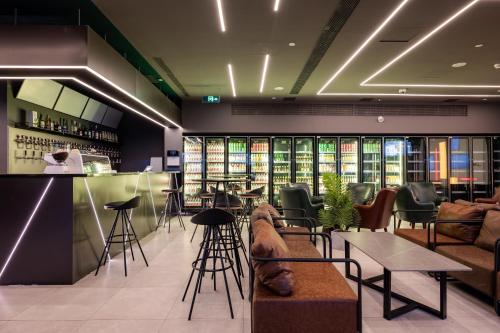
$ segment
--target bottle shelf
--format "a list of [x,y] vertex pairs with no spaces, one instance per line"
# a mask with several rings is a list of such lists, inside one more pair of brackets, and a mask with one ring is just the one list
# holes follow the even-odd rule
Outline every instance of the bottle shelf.
[[82,140],[95,142],[98,143],[112,145],[121,145],[119,144],[121,143],[112,141],[99,139],[90,138],[86,136],[81,136],[76,134],[66,133],[58,131],[42,128],[38,127],[30,126],[20,123],[16,123],[15,126],[17,128],[33,131],[43,133],[61,136],[65,137],[78,139]]

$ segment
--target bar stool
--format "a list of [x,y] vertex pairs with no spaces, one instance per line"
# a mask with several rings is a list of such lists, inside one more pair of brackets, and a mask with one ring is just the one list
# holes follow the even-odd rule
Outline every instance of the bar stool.
[[[139,206],[141,197],[137,196],[127,201],[111,202],[105,204],[104,208],[107,209],[117,211],[115,219],[110,232],[107,238],[95,275],[96,277],[102,264],[104,266],[109,255],[111,243],[121,243],[123,248],[124,270],[126,277],[127,275],[126,250],[126,243],[128,243],[132,258],[135,261],[132,244],[132,240],[136,242],[138,246],[147,267],[148,263],[143,251],[136,233],[133,227],[129,216],[126,209],[132,209]],[[116,234],[116,225],[117,227],[119,216],[121,219],[121,234]],[[113,240],[117,237],[121,237],[121,240]],[[129,233],[131,229],[132,233]]]
[[[199,213],[192,217],[191,222],[197,225],[204,226],[205,230],[202,243],[199,251],[195,260],[192,264],[192,270],[182,300],[184,302],[195,272],[198,271],[196,282],[194,287],[193,294],[188,320],[191,320],[194,305],[197,293],[201,293],[201,285],[206,272],[211,273],[214,291],[217,289],[216,275],[218,272],[222,272],[230,310],[231,318],[234,318],[234,316],[227,278],[226,274],[226,270],[230,269],[235,279],[242,299],[244,299],[241,282],[234,269],[234,262],[231,258],[229,250],[224,242],[221,227],[234,224],[235,220],[235,216],[221,209],[213,208],[209,208]],[[232,233],[232,238],[235,242],[236,234]],[[210,262],[212,267],[210,268]]]
[[245,193],[241,194],[240,193],[240,198],[244,200],[245,202],[242,213],[241,225],[243,226],[243,222],[248,221],[248,215],[250,215],[252,211],[255,206],[256,201],[258,202],[262,197],[263,193],[265,189],[265,185],[261,187],[257,188]]
[[[214,195],[212,193],[201,190],[196,194],[197,197],[201,199],[201,204],[202,210],[203,210],[207,209],[210,205],[210,201],[213,200]],[[197,231],[198,225],[196,225],[191,238],[190,241],[191,242],[192,242]]]
[[[161,191],[167,195],[164,208],[161,213],[157,224],[156,231],[158,229],[161,223],[163,217],[163,228],[166,224],[167,214],[168,216],[168,233],[170,233],[170,221],[173,216],[177,216],[181,227],[185,230],[185,226],[183,221],[180,206],[179,197],[183,190],[183,185],[177,189],[165,189]],[[173,208],[175,208],[175,212],[173,212]]]

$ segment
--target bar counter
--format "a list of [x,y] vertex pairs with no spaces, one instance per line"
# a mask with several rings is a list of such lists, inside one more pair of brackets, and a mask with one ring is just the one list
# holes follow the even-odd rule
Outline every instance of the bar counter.
[[[103,209],[106,202],[128,200],[137,195],[141,196],[141,205],[130,213],[133,225],[140,239],[155,230],[157,217],[163,207],[165,198],[161,190],[172,185],[176,175],[170,172],[154,173],[148,172],[89,175],[61,174],[6,174],[0,175],[0,264],[0,285],[23,284],[72,284],[97,268],[98,261],[104,247],[104,241],[110,231],[116,212]],[[111,248],[111,257],[121,253],[121,245],[115,243]]]

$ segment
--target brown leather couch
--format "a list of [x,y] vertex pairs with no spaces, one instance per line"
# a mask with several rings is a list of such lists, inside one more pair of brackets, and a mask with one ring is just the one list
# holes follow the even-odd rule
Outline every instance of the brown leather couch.
[[[488,207],[479,205],[467,206],[457,204],[443,203],[433,228],[423,229],[395,229],[395,234],[422,246],[428,247],[443,255],[472,268],[471,272],[450,272],[449,275],[493,298],[496,313],[500,316],[500,212],[492,206]],[[442,209],[447,210],[449,213],[441,213]]]
[[[250,270],[250,288],[252,333],[314,332],[362,332],[361,315],[361,284],[358,282],[358,295],[356,295],[340,272],[331,264],[335,262],[344,263],[348,261],[355,264],[358,268],[358,276],[362,276],[359,264],[355,261],[342,258],[331,258],[332,243],[329,235],[311,232],[305,228],[296,227],[290,228],[281,227],[277,225],[276,210],[273,214],[275,218],[270,217],[276,228],[265,231],[269,233],[277,233],[284,242],[286,249],[281,248],[280,252],[287,251],[288,257],[257,257],[255,247],[253,229],[261,228],[263,221],[269,223],[269,219],[265,215],[262,205],[252,212],[250,228],[250,257],[251,261]],[[258,271],[264,264],[287,264],[287,278],[291,279],[293,288],[291,295],[286,288],[286,296],[282,296],[262,281],[262,272]],[[323,238],[323,253],[318,252],[310,238],[311,234]],[[293,277],[289,277],[289,271],[293,273]]]
[[475,202],[478,203],[494,204],[498,204],[500,201],[500,186],[499,186],[495,188],[495,193],[493,197],[489,198],[479,198],[475,199]]

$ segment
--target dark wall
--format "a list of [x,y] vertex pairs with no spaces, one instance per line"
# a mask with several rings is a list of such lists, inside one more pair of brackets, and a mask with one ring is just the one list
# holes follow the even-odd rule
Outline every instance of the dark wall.
[[353,116],[291,115],[232,115],[231,104],[202,104],[198,102],[185,102],[182,110],[184,133],[257,133],[326,134],[358,133],[363,134],[435,134],[439,133],[450,134],[498,134],[500,130],[500,106],[496,104],[480,103],[468,105],[468,116],[385,116],[385,120],[382,124],[377,122],[377,116]]
[[150,157],[164,157],[164,128],[150,122],[138,116],[128,113],[124,113],[119,128],[119,136],[121,144],[122,164],[119,172],[143,171],[150,163]]

